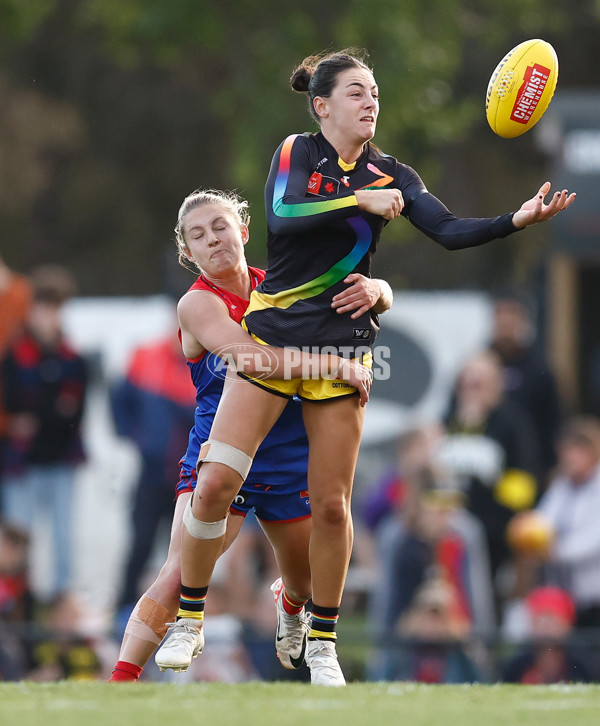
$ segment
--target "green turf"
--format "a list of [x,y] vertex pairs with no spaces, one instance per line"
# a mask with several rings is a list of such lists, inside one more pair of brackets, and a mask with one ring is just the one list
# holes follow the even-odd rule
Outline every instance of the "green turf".
[[112,685],[99,682],[86,683],[63,682],[48,684],[0,684],[0,725],[10,726],[187,726],[194,724],[221,726],[298,726],[311,723],[333,726],[396,726],[472,726],[576,726],[600,723],[600,686],[573,685],[541,687],[506,686],[430,686],[400,683],[378,684],[350,684],[346,689],[316,688],[306,684],[270,683],[253,683],[240,685],[208,684],[177,685],[148,683]]

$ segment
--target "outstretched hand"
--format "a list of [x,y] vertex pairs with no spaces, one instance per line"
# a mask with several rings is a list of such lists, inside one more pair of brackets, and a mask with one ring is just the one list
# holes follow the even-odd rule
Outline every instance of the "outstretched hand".
[[531,199],[525,202],[517,212],[513,216],[513,224],[518,228],[522,228],[540,222],[546,221],[552,218],[559,212],[569,207],[575,199],[576,195],[574,192],[570,194],[565,190],[555,192],[549,204],[545,204],[544,200],[550,191],[551,187],[551,182],[545,182],[542,186],[537,194]]

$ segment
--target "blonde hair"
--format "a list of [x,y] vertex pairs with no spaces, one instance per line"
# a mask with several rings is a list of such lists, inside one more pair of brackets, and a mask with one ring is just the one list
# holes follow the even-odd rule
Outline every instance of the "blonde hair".
[[212,205],[221,207],[234,218],[240,227],[243,225],[248,226],[250,222],[249,206],[248,202],[232,191],[209,189],[205,190],[197,189],[186,197],[180,207],[175,228],[176,243],[179,263],[188,269],[189,261],[185,253],[187,246],[183,229],[186,216],[192,210],[203,205]]

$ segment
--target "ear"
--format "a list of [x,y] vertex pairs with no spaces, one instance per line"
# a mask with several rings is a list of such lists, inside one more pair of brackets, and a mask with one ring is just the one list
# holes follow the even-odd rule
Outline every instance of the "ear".
[[315,111],[319,118],[327,118],[329,114],[327,99],[323,97],[318,96],[313,99],[313,107]]
[[243,224],[240,228],[241,237],[243,246],[244,245],[246,245],[249,240],[249,229],[247,225]]
[[196,264],[196,262],[192,254],[187,245],[184,245],[183,250],[184,254],[188,260]]

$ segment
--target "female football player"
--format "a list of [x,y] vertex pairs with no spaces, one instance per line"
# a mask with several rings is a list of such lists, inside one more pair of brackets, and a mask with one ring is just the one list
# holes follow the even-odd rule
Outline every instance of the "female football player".
[[[264,277],[263,270],[247,266],[243,248],[248,239],[247,203],[233,194],[215,191],[196,191],[185,199],[179,213],[176,234],[180,262],[190,262],[202,273],[179,303],[181,341],[197,392],[195,423],[190,433],[188,450],[181,461],[181,477],[176,489],[177,499],[167,559],[157,578],[136,604],[127,624],[119,656],[110,681],[137,681],[144,666],[166,633],[168,622],[174,620],[179,606],[181,533],[183,514],[196,485],[196,465],[201,443],[207,440],[223,387],[225,366],[218,353],[231,351],[234,342],[249,343],[262,352],[239,325],[251,292]],[[311,593],[308,547],[311,526],[306,477],[308,462],[308,446],[299,403],[291,401],[257,453],[247,479],[231,506],[223,552],[227,549],[239,532],[247,512],[253,509],[273,547],[284,585],[283,589],[275,588],[278,621],[276,647],[280,661],[285,668],[297,668],[303,663],[307,632],[304,604]],[[356,311],[374,306],[381,313],[391,306],[391,291],[386,282],[352,274],[345,290],[334,302],[339,308]],[[204,633],[181,619],[178,644],[190,653],[190,659],[202,650]],[[360,365],[348,376],[360,379]],[[269,359],[261,362],[261,370],[267,371]],[[175,670],[185,670],[188,664],[182,663]]]
[[[401,215],[434,240],[451,250],[479,245],[549,218],[570,205],[575,197],[563,190],[544,203],[551,186],[548,182],[516,212],[493,218],[458,219],[427,189],[416,172],[372,145],[379,112],[378,88],[372,71],[361,56],[344,51],[306,58],[290,78],[293,90],[308,94],[310,112],[321,129],[317,134],[294,134],[286,138],[275,153],[266,185],[266,207],[268,223],[268,271],[264,281],[253,291],[243,324],[257,342],[312,350],[335,349],[341,356],[369,363],[369,351],[377,332],[377,315],[372,311],[362,311],[360,316],[337,315],[331,305],[349,273],[370,274],[370,262],[385,224]],[[210,444],[202,449],[198,485],[183,534],[181,615],[189,614],[190,605],[205,598],[215,560],[222,545],[228,509],[259,445],[293,395],[300,397],[309,444],[308,484],[312,513],[310,549],[313,607],[306,657],[313,683],[337,686],[345,683],[335,652],[335,630],[353,539],[350,498],[365,409],[351,386],[325,379],[265,380],[245,375],[246,382],[227,382],[210,435]],[[156,658],[166,666],[178,657],[176,642],[167,640]]]

